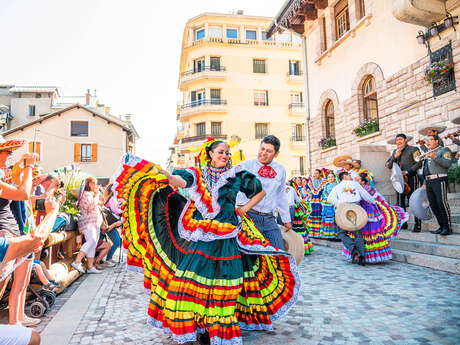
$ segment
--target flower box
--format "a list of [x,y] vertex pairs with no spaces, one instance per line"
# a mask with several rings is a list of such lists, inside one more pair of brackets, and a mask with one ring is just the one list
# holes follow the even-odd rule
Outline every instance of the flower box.
[[326,149],[336,146],[336,139],[332,137],[325,137],[327,138],[323,138],[318,142],[319,148],[320,146],[323,150]]
[[374,120],[375,121],[370,121],[362,123],[362,124],[353,130],[353,133],[359,137],[363,137],[365,136],[379,131],[379,124],[378,122]]

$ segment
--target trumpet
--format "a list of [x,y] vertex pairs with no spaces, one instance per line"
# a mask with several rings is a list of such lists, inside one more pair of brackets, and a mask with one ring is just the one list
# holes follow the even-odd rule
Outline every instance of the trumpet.
[[440,147],[438,147],[436,148],[428,151],[413,159],[417,162],[423,161],[427,159],[428,159],[428,154],[432,153],[436,153],[437,149],[438,151]]

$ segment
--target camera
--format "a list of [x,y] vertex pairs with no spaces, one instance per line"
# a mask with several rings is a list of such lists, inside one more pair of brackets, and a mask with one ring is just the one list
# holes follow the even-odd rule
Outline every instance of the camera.
[[35,210],[40,211],[44,211],[45,209],[45,199],[36,199],[35,202]]

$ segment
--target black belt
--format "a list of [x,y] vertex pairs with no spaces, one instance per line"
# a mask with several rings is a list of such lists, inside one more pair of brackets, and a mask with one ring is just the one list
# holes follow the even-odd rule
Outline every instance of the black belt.
[[250,209],[248,212],[263,216],[273,216],[273,213],[265,213],[254,210],[255,209]]
[[449,176],[446,174],[431,174],[424,177],[427,180],[432,180],[440,178],[443,178]]

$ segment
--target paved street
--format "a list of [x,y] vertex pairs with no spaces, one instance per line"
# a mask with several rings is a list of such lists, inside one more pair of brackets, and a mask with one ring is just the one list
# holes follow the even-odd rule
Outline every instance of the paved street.
[[[384,265],[362,267],[346,263],[337,249],[316,246],[314,254],[306,258],[300,267],[303,283],[302,292],[298,302],[285,317],[274,324],[274,332],[244,332],[244,343],[269,345],[284,344],[460,344],[460,276],[392,261]],[[88,309],[80,321],[68,320],[69,324],[78,322],[69,343],[73,345],[80,344],[175,344],[160,331],[146,325],[146,311],[148,296],[142,286],[142,275],[119,268],[106,273],[101,279],[99,287]]]

